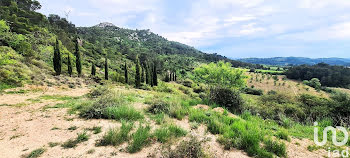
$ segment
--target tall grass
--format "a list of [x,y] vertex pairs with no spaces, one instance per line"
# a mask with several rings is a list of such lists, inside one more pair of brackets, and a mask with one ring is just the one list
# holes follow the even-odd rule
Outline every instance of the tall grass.
[[109,129],[106,134],[101,138],[103,139],[98,140],[96,144],[98,146],[106,146],[110,145],[115,146],[122,144],[124,142],[128,141],[130,137],[129,134],[133,127],[133,125],[132,123],[122,122],[122,127],[121,125],[120,129],[112,128],[114,129]]
[[191,139],[186,141],[183,141],[174,149],[173,150],[169,148],[165,151],[163,151],[162,156],[165,158],[207,158],[210,156],[205,153],[201,144],[203,143],[203,141],[199,141],[198,138],[194,137],[191,137]]
[[151,137],[150,130],[150,126],[142,126],[140,125],[138,129],[137,129],[135,133],[133,133],[132,137],[132,141],[130,142],[128,147],[127,148],[128,152],[133,153],[140,151],[141,149],[150,143],[150,135]]
[[27,156],[25,157],[28,158],[37,158],[41,156],[46,150],[47,149],[41,148],[34,150]]
[[170,139],[185,136],[187,133],[187,131],[175,125],[167,125],[165,126],[164,126],[155,130],[154,135],[157,139],[159,142],[164,143],[170,140]]
[[85,131],[81,133],[79,133],[77,134],[77,138],[73,139],[70,139],[62,144],[61,146],[65,149],[70,148],[75,148],[77,145],[78,144],[82,142],[86,141],[90,138],[89,137],[86,131]]
[[135,121],[141,119],[145,118],[144,117],[141,113],[134,108],[126,105],[121,105],[123,106],[118,106],[110,107],[106,108],[104,113],[106,117],[110,119],[121,120],[128,120]]
[[[273,157],[274,154],[278,155],[282,155],[280,150],[268,150],[259,146],[262,144],[269,143],[264,141],[264,137],[268,135],[272,135],[273,131],[269,131],[270,126],[274,126],[276,124],[269,124],[257,116],[253,116],[249,113],[244,113],[242,116],[243,119],[232,118],[226,115],[220,114],[211,110],[207,111],[202,110],[198,109],[191,109],[188,120],[206,124],[210,133],[215,134],[219,134],[218,142],[224,145],[225,149],[236,148],[243,150],[247,152],[249,156],[264,157]],[[278,146],[283,148],[283,145]],[[268,144],[265,146],[272,145]],[[283,135],[287,137],[289,136]]]

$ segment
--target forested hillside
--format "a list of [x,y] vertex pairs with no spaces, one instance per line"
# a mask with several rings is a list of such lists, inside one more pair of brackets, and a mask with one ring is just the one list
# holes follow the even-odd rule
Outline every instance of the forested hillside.
[[295,66],[288,69],[285,73],[287,77],[291,79],[304,80],[310,80],[314,78],[315,78],[319,79],[321,84],[324,86],[333,87],[337,87],[350,88],[350,68],[345,67],[341,66],[333,66],[323,63],[318,63],[320,64],[309,66],[311,65],[305,65]]
[[231,63],[234,66],[255,67],[253,65],[231,60],[220,55],[214,54],[207,54],[197,50],[194,48],[177,42],[169,41],[162,37],[148,30],[133,30],[120,28],[108,23],[104,23],[91,27],[81,27],[77,28],[68,20],[57,15],[52,14],[47,17],[35,11],[42,7],[38,1],[26,0],[17,1],[11,0],[2,0],[0,3],[0,21],[0,45],[2,53],[0,58],[1,62],[0,78],[2,87],[20,86],[25,83],[36,82],[35,78],[45,77],[43,74],[53,74],[53,61],[54,51],[57,38],[58,43],[57,47],[60,52],[62,67],[62,74],[69,74],[69,66],[73,75],[79,75],[76,68],[76,59],[77,53],[81,54],[81,61],[83,74],[89,75],[93,64],[97,69],[97,76],[101,78],[104,76],[104,72],[106,59],[109,61],[107,66],[110,70],[109,77],[115,81],[124,82],[125,80],[124,74],[125,68],[130,68],[130,83],[134,82],[136,56],[139,56],[141,68],[145,68],[153,65],[157,66],[157,73],[162,80],[168,71],[175,74],[179,77],[183,76],[200,63],[224,60]]

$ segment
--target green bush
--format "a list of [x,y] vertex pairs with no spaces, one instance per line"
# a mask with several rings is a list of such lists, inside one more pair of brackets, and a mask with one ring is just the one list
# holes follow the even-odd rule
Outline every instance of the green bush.
[[171,98],[161,96],[157,96],[151,99],[154,99],[150,101],[146,101],[147,104],[150,104],[150,106],[147,111],[154,114],[158,114],[162,113],[167,114],[170,116],[181,120],[188,112],[188,107],[186,106],[181,105],[178,100],[183,98],[179,98],[175,97]]
[[171,106],[169,102],[162,99],[157,99],[153,101],[152,102],[149,108],[148,107],[148,112],[150,112],[154,114],[165,113],[165,114],[169,114],[170,110],[170,106]]
[[106,86],[99,86],[93,89],[87,94],[88,96],[88,97],[92,98],[96,98],[101,96],[104,95],[110,94],[113,93],[111,89],[113,88],[109,85],[104,85]]
[[210,94],[210,101],[212,101],[212,102],[225,107],[233,111],[240,111],[242,110],[242,106],[244,103],[244,101],[238,91],[229,89],[230,88],[224,88],[219,87],[211,89]]
[[282,157],[287,157],[286,147],[284,143],[283,142],[279,143],[280,142],[275,141],[268,139],[270,140],[268,140],[264,142],[265,146],[265,149],[270,152],[275,153],[277,156]]
[[163,82],[160,82],[158,85],[158,86],[153,87],[154,90],[158,92],[172,93],[175,92],[174,88],[170,87],[167,83]]
[[187,87],[191,88],[194,83],[192,80],[188,79],[187,79],[183,81],[182,80],[182,85],[186,86]]
[[283,129],[280,129],[276,134],[276,136],[277,138],[285,140],[290,141],[289,135],[287,130]]
[[[120,112],[119,114],[123,113],[126,114],[130,112],[133,116],[137,116],[136,111],[130,108],[126,108],[124,105],[133,101],[134,101],[133,96],[130,94],[124,94],[120,92],[116,92],[112,90],[108,90],[108,92],[102,92],[104,91],[98,92],[96,92],[101,90],[96,90],[98,91],[92,93],[95,94],[90,96],[98,97],[93,101],[91,105],[84,106],[79,109],[80,113],[79,112],[80,117],[87,118],[87,119],[96,118],[96,119],[103,118],[111,118],[116,116],[113,116],[112,112]],[[118,119],[120,118],[116,118],[114,119]],[[106,110],[108,109],[109,111]]]
[[247,94],[256,95],[263,95],[263,91],[260,89],[258,89],[246,87],[246,88],[243,89],[243,92]]

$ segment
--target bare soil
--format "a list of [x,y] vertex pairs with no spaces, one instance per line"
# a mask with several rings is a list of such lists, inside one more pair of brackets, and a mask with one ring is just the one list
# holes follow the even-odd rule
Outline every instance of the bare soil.
[[[30,99],[36,99],[42,95],[81,96],[89,92],[89,88],[84,87],[73,89],[65,87],[24,87],[28,90],[41,89],[23,94],[8,94],[0,95],[0,125],[0,158],[11,158],[22,157],[28,154],[35,149],[42,148],[46,150],[41,157],[118,157],[127,158],[132,157],[136,158],[151,157],[161,157],[162,144],[154,143],[135,154],[126,153],[125,149],[127,145],[126,143],[116,147],[96,147],[95,143],[108,129],[122,126],[118,121],[98,119],[84,120],[75,115],[69,115],[66,108],[43,108],[54,105],[63,101],[49,100],[42,100],[39,102],[31,102]],[[203,145],[205,149],[211,157],[224,158],[245,158],[249,157],[245,152],[238,150],[224,150],[222,146],[216,141],[217,137],[207,132],[206,127],[201,125],[196,129],[191,129],[191,126],[187,118],[180,121],[175,119],[169,119],[174,123],[190,132],[189,135],[194,135],[201,139],[207,140]],[[286,143],[288,148],[288,157],[322,157],[328,154],[323,150],[311,152],[307,150],[307,146],[313,143],[309,140],[302,140],[292,139],[292,141]],[[90,137],[88,141],[78,144],[76,148],[64,149],[59,145],[70,139],[76,138],[77,134],[95,126],[102,126],[102,132],[98,134],[93,134],[90,130],[88,133]],[[147,108],[147,104],[139,103],[133,105],[139,110]],[[58,143],[60,144],[51,148],[48,143]],[[147,118],[151,122],[152,129],[157,126],[154,122]],[[77,126],[77,130],[68,130],[69,127]],[[201,105],[196,108],[210,108],[205,105]],[[223,109],[217,108],[216,111],[223,112]],[[232,118],[237,116],[231,114]],[[12,89],[13,92],[19,89]],[[182,140],[176,140],[177,143]]]

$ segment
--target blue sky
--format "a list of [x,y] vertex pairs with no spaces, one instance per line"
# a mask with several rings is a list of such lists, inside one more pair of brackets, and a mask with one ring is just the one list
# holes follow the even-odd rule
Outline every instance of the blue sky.
[[319,57],[339,57],[350,58],[350,0],[227,0],[39,0],[44,7],[39,11],[47,15],[51,13],[65,17],[65,12],[70,11],[69,20],[78,26],[92,26],[102,22],[111,22],[120,27],[136,29],[149,29],[153,32],[163,36],[167,39],[187,44],[205,52],[221,54],[233,58],[258,57],[295,56],[318,58]]

